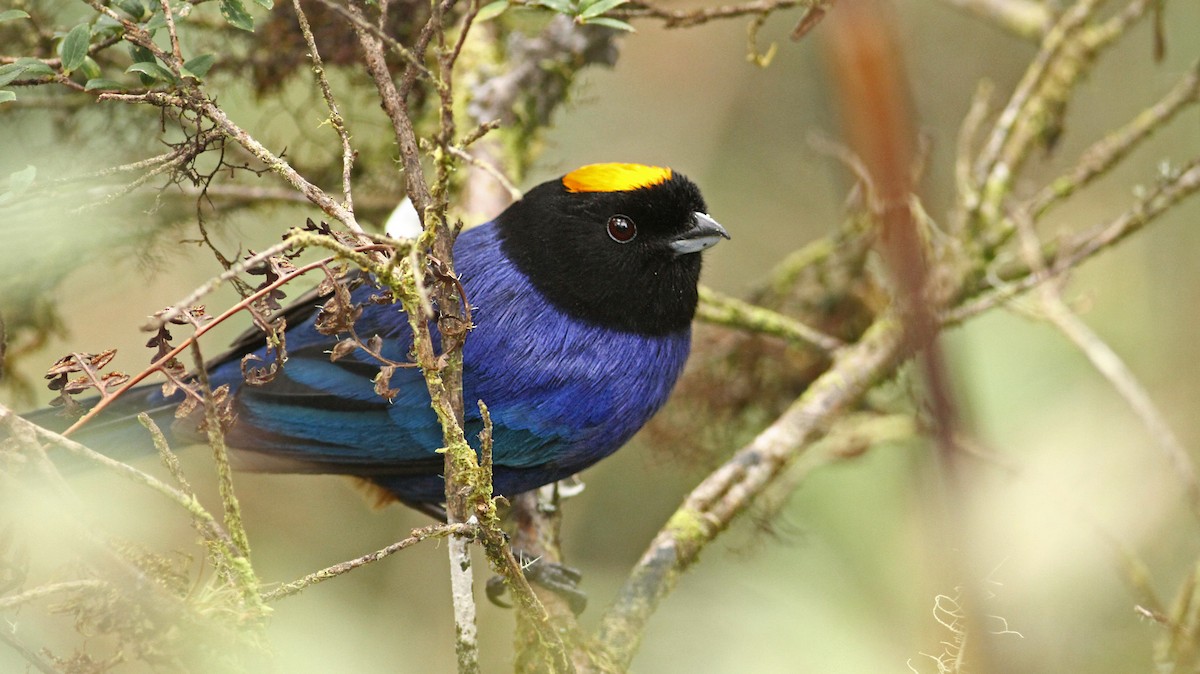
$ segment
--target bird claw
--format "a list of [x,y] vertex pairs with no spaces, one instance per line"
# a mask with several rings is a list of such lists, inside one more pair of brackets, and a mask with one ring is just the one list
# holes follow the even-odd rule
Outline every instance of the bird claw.
[[[587,595],[577,588],[583,576],[579,570],[557,563],[545,561],[538,558],[530,559],[519,553],[517,558],[527,579],[551,591],[566,601],[573,614],[579,615],[586,609]],[[504,599],[507,589],[506,580],[500,576],[493,576],[486,582],[486,595],[493,604],[505,608],[512,608]]]

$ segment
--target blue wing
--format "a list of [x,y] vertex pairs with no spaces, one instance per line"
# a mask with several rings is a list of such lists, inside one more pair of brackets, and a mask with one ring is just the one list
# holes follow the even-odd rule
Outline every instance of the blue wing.
[[[341,336],[322,335],[314,328],[314,314],[288,330],[288,360],[271,381],[258,386],[241,382],[240,358],[228,358],[213,369],[212,379],[234,387],[237,420],[227,434],[228,445],[254,454],[241,462],[248,468],[268,471],[342,473],[366,477],[393,475],[440,475],[444,457],[435,451],[443,445],[441,430],[420,371],[417,367],[395,368],[388,385],[399,392],[390,402],[376,393],[373,381],[382,363],[360,349],[334,362],[329,353]],[[535,407],[492,398],[494,461],[500,467],[523,468],[541,465],[553,456],[553,448],[562,444],[569,430],[540,425]],[[353,291],[352,300],[365,303],[354,330],[364,340],[376,334],[383,338],[382,355],[395,362],[406,362],[412,340],[407,318],[397,305],[379,305],[365,302],[376,289],[365,285]],[[464,369],[466,431],[473,444],[483,425],[475,400],[477,364],[467,360]],[[489,353],[488,369],[505,368],[503,353]],[[255,353],[269,361],[264,347]]]

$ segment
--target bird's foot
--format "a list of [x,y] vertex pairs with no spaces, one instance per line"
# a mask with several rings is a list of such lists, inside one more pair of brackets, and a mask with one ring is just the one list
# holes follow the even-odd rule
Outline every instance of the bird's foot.
[[[579,570],[557,563],[545,561],[540,558],[531,558],[517,551],[516,556],[525,576],[529,581],[549,590],[564,599],[573,613],[578,616],[585,610],[588,596],[577,587],[583,577]],[[500,576],[492,576],[486,584],[486,594],[493,604],[507,608],[512,607],[503,599],[507,589],[506,580]]]

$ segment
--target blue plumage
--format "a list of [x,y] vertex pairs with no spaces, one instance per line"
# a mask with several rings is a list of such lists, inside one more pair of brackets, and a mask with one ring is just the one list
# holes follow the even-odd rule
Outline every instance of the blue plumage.
[[[500,494],[515,494],[570,475],[619,449],[665,401],[687,358],[690,336],[688,328],[661,337],[619,332],[572,318],[550,304],[501,252],[494,223],[462,232],[455,246],[456,267],[471,305],[475,325],[464,345],[463,387],[469,437],[481,428],[475,400],[488,403],[494,426],[494,489]],[[245,385],[236,359],[218,366],[210,375],[214,383],[229,383],[237,392],[239,419],[229,434],[230,445],[309,463],[313,470],[369,476],[405,501],[440,501],[444,488],[439,475],[388,475],[410,463],[442,463],[440,430],[418,369],[397,370],[390,384],[401,392],[388,404],[375,392],[368,373],[371,358],[360,351],[334,363],[327,354],[335,339],[316,332],[311,319],[288,330],[289,360],[277,379],[259,388]],[[397,305],[366,304],[355,328],[360,335],[382,334],[390,345],[411,344],[407,321]],[[375,289],[363,285],[351,297],[362,303]],[[347,399],[361,403],[346,410]]]
[[[572,475],[617,450],[664,404],[687,359],[700,263],[698,253],[727,234],[707,215],[696,187],[684,177],[664,169],[621,165],[600,165],[619,169],[615,175],[589,167],[538,187],[494,221],[460,234],[453,255],[475,322],[463,347],[463,383],[468,439],[482,429],[476,401],[488,404],[494,426],[494,488],[498,494],[512,495]],[[435,504],[443,499],[441,433],[418,368],[396,369],[389,384],[400,392],[389,402],[375,392],[371,379],[380,364],[360,349],[334,362],[328,353],[339,337],[319,333],[314,310],[287,330],[288,361],[271,382],[254,386],[243,381],[239,351],[209,366],[211,384],[230,386],[236,418],[225,437],[242,465],[252,470],[348,474],[371,480],[403,501]],[[412,341],[407,318],[397,305],[379,305],[367,300],[377,290],[366,283],[352,292],[352,300],[363,307],[354,329],[363,339],[379,334],[386,358],[405,362]],[[164,400],[153,386],[133,390],[79,439],[113,445],[114,434],[130,424],[128,414],[148,408],[165,417],[176,400]],[[270,361],[265,345],[253,352]]]

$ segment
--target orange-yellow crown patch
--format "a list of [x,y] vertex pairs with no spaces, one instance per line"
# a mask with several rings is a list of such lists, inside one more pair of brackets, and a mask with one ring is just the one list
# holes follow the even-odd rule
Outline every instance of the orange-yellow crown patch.
[[569,173],[563,177],[562,182],[567,191],[572,193],[587,192],[606,192],[627,191],[657,185],[667,181],[672,177],[672,170],[667,168],[626,163],[602,163],[584,166]]

